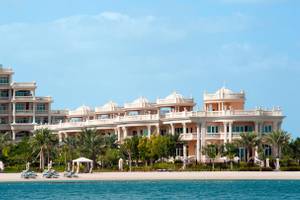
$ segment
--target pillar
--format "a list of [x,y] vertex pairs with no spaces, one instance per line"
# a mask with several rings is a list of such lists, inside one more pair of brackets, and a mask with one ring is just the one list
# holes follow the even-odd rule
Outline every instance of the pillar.
[[187,168],[186,167],[187,159],[187,147],[185,143],[183,146],[183,169]]
[[62,133],[60,131],[58,134],[59,139],[59,143],[61,143],[63,141],[62,137]]
[[175,133],[175,128],[173,122],[171,125],[170,123],[171,129],[171,135],[173,135],[174,137]]
[[36,122],[36,105],[37,104],[33,103],[33,116],[32,123],[35,124]]
[[156,126],[157,134],[160,135],[160,127],[158,123]]
[[201,124],[197,124],[197,136],[196,151],[196,159],[197,163],[201,161],[201,154],[200,150],[201,152],[201,146],[200,148],[201,144],[200,145],[201,140],[200,125]]
[[229,125],[229,143],[233,142],[232,141],[232,128],[233,122],[230,122]]
[[16,138],[16,134],[15,130],[12,130],[12,139],[14,142]]
[[[201,157],[202,155],[204,145],[205,147],[206,133],[206,122],[202,122],[201,125],[201,142],[200,149]],[[201,160],[204,161],[204,158],[202,157]]]
[[127,137],[127,127],[123,127],[122,130],[123,128],[123,139],[126,139]]
[[227,122],[223,122],[224,126],[224,144],[228,143],[227,142],[227,125],[228,123]]
[[12,112],[13,118],[13,122],[15,125],[16,121],[16,104],[17,103],[13,102],[13,114]]
[[186,128],[187,128],[186,123],[182,123],[183,127],[183,134],[186,134],[187,133]]
[[147,130],[148,138],[152,137],[151,136],[151,126],[149,126],[151,125],[147,126]]

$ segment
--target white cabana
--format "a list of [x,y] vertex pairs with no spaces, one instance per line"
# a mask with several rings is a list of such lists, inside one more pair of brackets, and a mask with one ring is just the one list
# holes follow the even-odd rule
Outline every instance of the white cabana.
[[77,173],[79,173],[80,168],[80,164],[83,163],[84,163],[88,164],[89,168],[89,173],[92,173],[93,165],[93,161],[87,158],[81,157],[72,161],[72,170],[74,173],[75,167],[75,163],[77,166],[76,174]]

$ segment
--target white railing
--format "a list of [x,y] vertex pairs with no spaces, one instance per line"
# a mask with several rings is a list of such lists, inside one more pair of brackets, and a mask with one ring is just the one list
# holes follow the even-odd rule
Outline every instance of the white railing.
[[189,112],[174,112],[166,113],[165,116],[167,118],[175,118],[194,117],[214,117],[233,116],[281,116],[283,115],[282,111],[278,109],[279,110],[254,110],[250,111],[240,110],[234,110],[214,111],[201,111],[193,112],[195,111]]
[[172,99],[157,99],[157,104],[175,104],[179,103],[177,104],[184,103],[194,103],[194,102],[193,98],[176,98]]
[[33,110],[16,110],[16,113],[19,114],[33,114]]
[[52,98],[50,97],[36,97],[36,100],[41,101],[52,101]]
[[196,140],[197,138],[197,133],[188,133],[184,134],[180,134],[179,139],[182,141],[187,141]]
[[126,116],[122,116],[118,118],[116,118],[117,120],[122,121],[137,121],[152,120],[157,120],[159,119],[159,115],[157,114],[151,114],[147,115],[140,115]]
[[36,83],[34,82],[13,82],[12,85],[14,87],[36,87]]
[[154,104],[152,103],[148,103],[145,102],[141,103],[126,103],[124,104],[124,108],[129,108],[127,109],[134,108],[150,108],[154,107]]
[[245,95],[244,93],[228,94],[224,93],[225,94],[219,93],[221,94],[204,94],[204,100],[210,100],[225,99],[242,99],[246,96]]

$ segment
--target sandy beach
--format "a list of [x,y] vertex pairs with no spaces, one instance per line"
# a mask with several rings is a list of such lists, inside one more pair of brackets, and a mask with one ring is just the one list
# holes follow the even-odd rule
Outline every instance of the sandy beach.
[[0,173],[0,182],[4,182],[35,181],[115,181],[138,180],[300,180],[300,172],[102,172],[104,173],[80,174],[78,178],[71,178],[73,179],[63,177],[63,174],[60,174],[60,178],[54,179],[49,179],[43,178],[41,174],[38,174],[38,177],[35,179],[22,179],[19,173]]

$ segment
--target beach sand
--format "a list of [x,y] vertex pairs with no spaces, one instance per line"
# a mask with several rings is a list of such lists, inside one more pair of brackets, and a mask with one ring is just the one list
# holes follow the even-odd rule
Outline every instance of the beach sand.
[[0,173],[0,182],[39,181],[115,181],[138,180],[300,180],[300,172],[100,172],[102,173],[83,174],[79,174],[79,178],[65,178],[61,172],[60,178],[54,179],[49,179],[43,178],[41,174],[38,174],[38,177],[35,179],[24,179],[20,177],[20,173]]

